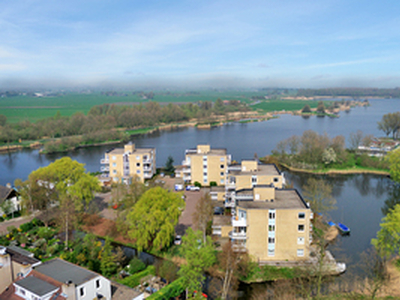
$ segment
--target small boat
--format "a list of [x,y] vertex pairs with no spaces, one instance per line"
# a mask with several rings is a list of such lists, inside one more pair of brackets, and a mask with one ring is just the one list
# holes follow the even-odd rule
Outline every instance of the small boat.
[[349,234],[350,232],[350,228],[349,228],[345,225],[341,223],[338,223],[337,226],[341,233],[344,234]]
[[337,225],[334,223],[335,222],[329,221],[327,224],[332,227],[333,226]]

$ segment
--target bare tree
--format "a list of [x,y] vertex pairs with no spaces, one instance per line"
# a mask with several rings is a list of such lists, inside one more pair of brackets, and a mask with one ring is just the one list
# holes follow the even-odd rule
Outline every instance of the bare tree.
[[196,210],[193,214],[193,218],[194,226],[195,230],[199,230],[201,231],[203,235],[203,240],[205,244],[206,240],[206,232],[208,221],[209,223],[212,219],[213,213],[213,206],[211,198],[209,194],[204,194],[199,200],[196,206]]

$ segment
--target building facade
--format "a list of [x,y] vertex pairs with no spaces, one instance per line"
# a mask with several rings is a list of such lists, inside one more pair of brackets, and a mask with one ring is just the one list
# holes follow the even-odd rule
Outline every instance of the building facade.
[[309,259],[309,246],[312,240],[311,235],[312,226],[311,223],[312,213],[310,209],[299,193],[294,189],[280,189],[276,188],[272,185],[256,185],[251,188],[238,191],[234,216],[232,218],[232,230],[229,234],[234,248],[239,251],[247,251],[251,256],[259,262],[276,261],[300,261]]
[[110,149],[101,160],[102,165],[101,170],[103,173],[100,178],[100,181],[104,184],[109,184],[112,182],[121,182],[129,184],[133,180],[136,178],[142,182],[146,179],[151,179],[156,172],[156,148],[136,148],[134,143],[130,143],[121,148]]
[[189,149],[185,151],[185,159],[182,163],[182,168],[178,172],[178,176],[182,178],[185,183],[193,184],[197,182],[205,186],[209,186],[213,181],[218,185],[225,185],[227,167],[231,162],[231,156],[227,154],[227,149],[214,149],[209,146],[211,145],[198,145],[196,149]]

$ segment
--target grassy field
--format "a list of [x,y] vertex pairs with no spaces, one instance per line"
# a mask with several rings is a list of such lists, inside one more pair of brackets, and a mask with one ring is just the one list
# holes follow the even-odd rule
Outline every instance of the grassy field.
[[[77,112],[82,112],[86,115],[93,106],[109,103],[110,104],[121,104],[130,105],[149,102],[139,94],[132,94],[132,92],[123,92],[124,96],[108,96],[98,93],[87,94],[71,93],[59,96],[38,98],[29,96],[21,96],[6,98],[0,98],[0,113],[6,116],[9,123],[13,123],[25,120],[35,122],[41,119],[53,116],[59,111],[62,116],[70,116]],[[218,91],[208,90],[197,92],[164,92],[166,91],[159,92],[155,91],[153,101],[161,103],[182,103],[202,101],[214,101],[219,98],[226,100],[239,100],[243,102],[249,103],[253,102],[252,96],[265,96],[267,92],[251,91]],[[287,100],[267,100],[251,106],[249,108],[265,111],[297,110],[302,109],[307,103],[313,108],[317,107],[317,101]]]
[[[44,118],[53,116],[59,111],[62,116],[70,116],[79,111],[87,114],[91,107],[107,103],[124,104],[128,105],[148,102],[149,100],[144,99],[138,94],[132,94],[132,92],[126,92],[126,96],[106,96],[99,93],[85,94],[72,93],[60,96],[37,98],[29,96],[21,96],[6,98],[0,98],[0,113],[6,116],[10,124],[24,120],[28,120],[34,122]],[[193,93],[181,92],[160,92],[154,91],[155,95],[153,101],[163,103],[177,103],[203,101],[214,101],[219,98],[231,100],[235,99],[247,102],[250,102],[252,96],[260,96],[265,94],[265,92],[237,91],[228,91],[224,92],[214,91],[205,91]]]
[[[312,108],[316,108],[318,104],[318,101],[298,100],[266,100],[252,106],[253,109],[259,109],[267,112],[272,111],[280,111],[285,110],[289,111],[300,110],[307,104]],[[328,106],[328,103],[326,101],[325,106]]]

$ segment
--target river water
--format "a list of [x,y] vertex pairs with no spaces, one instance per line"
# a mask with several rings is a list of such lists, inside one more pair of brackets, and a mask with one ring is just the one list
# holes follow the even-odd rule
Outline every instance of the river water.
[[[349,112],[341,112],[339,118],[319,117],[304,118],[299,116],[281,115],[277,118],[265,122],[247,123],[233,123],[207,130],[198,130],[194,128],[187,128],[170,131],[157,132],[135,137],[131,140],[139,147],[156,147],[157,155],[157,166],[163,166],[170,154],[174,159],[176,165],[184,159],[184,149],[192,148],[201,143],[208,143],[214,148],[219,147],[226,148],[234,160],[253,158],[256,152],[259,157],[270,154],[278,142],[293,135],[300,135],[306,130],[311,129],[321,134],[326,133],[331,137],[342,134],[348,142],[351,133],[360,130],[365,134],[370,134],[381,137],[383,133],[378,131],[377,124],[385,113],[400,111],[400,99],[381,99],[379,100],[370,100],[371,107],[355,107]],[[329,213],[334,222],[342,222],[351,228],[351,236],[340,238],[337,243],[340,250],[332,249],[336,257],[347,262],[350,268],[358,263],[360,253],[370,247],[370,241],[379,229],[379,224],[383,215],[382,208],[397,201],[392,183],[388,178],[381,176],[361,175],[323,177],[334,185],[334,195],[337,200],[338,209]],[[84,148],[62,154],[40,155],[37,150],[24,150],[16,152],[0,154],[0,184],[13,183],[16,178],[26,179],[31,171],[46,165],[59,158],[66,155],[86,165],[86,169],[93,172],[100,170],[100,160],[106,150],[122,145]],[[285,172],[287,179],[294,183],[295,187],[301,189],[302,184],[308,179],[308,175]]]

